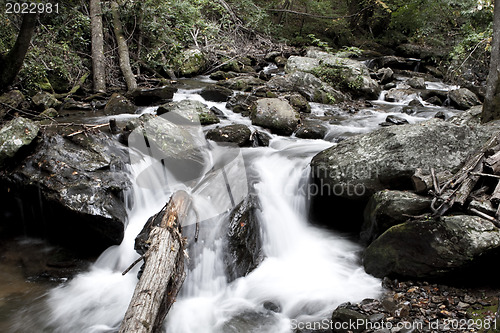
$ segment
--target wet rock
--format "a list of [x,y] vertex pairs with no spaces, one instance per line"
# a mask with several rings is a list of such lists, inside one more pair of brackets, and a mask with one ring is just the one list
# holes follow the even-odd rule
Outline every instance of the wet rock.
[[298,94],[291,94],[293,95],[286,96],[286,98],[289,102],[297,111],[305,113],[310,113],[311,111],[311,107],[307,100],[302,95]]
[[209,130],[206,134],[206,138],[218,142],[223,142],[234,143],[241,147],[251,146],[250,138],[252,133],[248,127],[241,124],[237,124]]
[[380,68],[376,73],[376,78],[381,82],[379,83],[384,85],[393,81],[394,77],[394,73],[392,69],[388,68]]
[[439,106],[442,106],[443,103],[441,99],[437,96],[433,96],[425,100],[427,103]]
[[255,147],[265,147],[269,146],[270,140],[273,138],[268,133],[261,131],[256,131],[252,133],[251,138],[252,146]]
[[208,125],[213,124],[221,122],[220,121],[214,112],[209,109],[206,105],[201,102],[193,100],[186,100],[181,101],[173,102],[161,105],[158,107],[157,112],[158,115],[162,115],[169,112],[174,112],[175,116],[180,115],[184,118],[180,121],[195,124]]
[[257,267],[263,261],[262,242],[260,235],[260,226],[256,215],[257,203],[252,196],[248,196],[243,202],[233,209],[230,218],[227,234],[226,252],[224,250],[224,259],[228,280],[232,281],[240,277],[245,276]]
[[35,106],[40,112],[45,110],[49,108],[57,108],[63,104],[58,100],[51,94],[46,92],[40,92],[35,95],[32,98],[33,103]]
[[434,116],[434,118],[439,119],[446,120],[446,118],[447,118],[445,113],[442,111],[438,111]]
[[458,88],[460,89],[453,90],[449,92],[449,97],[452,105],[461,110],[466,110],[472,107],[481,103],[477,96],[467,88]]
[[216,102],[225,102],[233,95],[233,91],[230,89],[217,85],[210,85],[203,88],[200,94],[205,100]]
[[139,88],[130,93],[126,95],[135,105],[144,106],[149,106],[154,105],[160,103],[164,103],[172,100],[174,94],[177,90],[177,88],[169,85],[158,88]]
[[412,100],[408,103],[408,106],[416,106],[421,107],[424,105],[416,98]]
[[136,113],[137,107],[124,96],[117,93],[114,93],[106,104],[104,108],[104,113],[107,115],[117,115],[126,113],[131,114]]
[[295,130],[299,124],[300,120],[300,116],[298,112],[293,109],[287,101],[276,98],[264,98],[259,100],[258,100],[252,105],[250,116],[252,120],[252,124],[265,127],[270,129],[277,134],[282,135],[291,135]]
[[387,67],[393,69],[405,70],[409,70],[413,71],[420,63],[420,59],[399,57],[395,56],[383,56],[370,60],[367,65],[369,68],[376,69]]
[[321,122],[317,121],[314,121],[308,120],[303,122],[299,128],[295,133],[296,137],[306,139],[323,139],[327,133],[328,132],[328,128],[324,126]]
[[400,102],[404,100],[406,100],[413,95],[414,96],[416,96],[416,92],[410,89],[403,89],[393,88],[388,91],[385,96],[385,100],[389,102]]
[[[122,168],[124,162],[129,156],[118,146],[114,146],[104,133],[75,136],[68,140],[57,134],[44,134],[34,153],[25,158],[22,163],[0,177],[0,196],[5,203],[18,228],[22,228],[29,235],[47,238],[56,243],[65,245],[86,253],[99,253],[111,245],[119,244],[123,237],[126,214],[123,198],[123,191],[129,187],[129,180]],[[8,196],[4,198],[4,189],[9,189]],[[74,129],[67,128],[68,133]],[[23,205],[15,204],[22,201]]]
[[[390,115],[386,117],[385,123],[389,125],[401,125],[408,124],[408,122],[405,118],[399,117],[395,115]],[[380,124],[383,126],[385,125]]]
[[233,78],[219,81],[216,83],[219,85],[233,90],[250,91],[254,88],[265,84],[265,81],[253,76],[241,76]]
[[[313,220],[342,230],[359,231],[362,212],[367,201],[375,192],[385,189],[412,189],[411,177],[416,168],[435,169],[437,173],[447,170],[455,173],[468,157],[480,147],[492,134],[483,127],[464,126],[456,125],[436,118],[422,123],[384,127],[370,133],[358,135],[339,142],[337,145],[325,150],[314,156],[311,162],[312,187],[317,190],[312,197],[312,206]],[[334,224],[328,213],[336,209],[347,209],[351,214],[349,219],[343,223],[337,219]]]
[[391,227],[368,247],[363,254],[363,264],[368,273],[378,277],[394,275],[416,278],[442,278],[454,274],[458,271],[467,269],[482,256],[497,250],[500,245],[500,231],[490,222],[475,216],[457,215],[442,217],[438,220],[420,220],[412,222],[408,222]]
[[286,67],[287,63],[288,63],[288,59],[282,56],[277,56],[274,60],[275,64],[280,68],[282,68]]
[[339,306],[333,313],[331,319],[333,323],[333,332],[338,333],[349,333],[347,332],[359,333],[365,330],[366,326],[365,324],[368,320],[368,316],[354,310],[347,308]]
[[240,94],[236,94],[229,99],[226,104],[226,107],[236,113],[240,113],[244,116],[249,116],[251,106],[257,99],[258,98],[252,95]]
[[7,162],[32,144],[39,132],[40,128],[37,123],[25,118],[18,117],[4,124],[4,125],[0,130],[0,166],[4,166]]
[[237,73],[231,72],[217,71],[209,75],[210,79],[218,81],[221,80],[225,80],[237,77],[238,75]]
[[181,76],[193,76],[200,73],[205,69],[207,65],[207,61],[205,56],[201,50],[194,48],[190,48],[181,52],[181,54],[179,55],[177,63],[179,64],[177,71]]
[[421,196],[410,192],[385,190],[376,193],[371,197],[364,211],[364,222],[362,226],[360,235],[363,242],[370,243],[392,226],[402,223],[408,220],[410,216],[417,216],[430,211],[431,198]]
[[415,89],[426,89],[426,86],[425,81],[423,78],[419,77],[411,77],[407,82],[407,84],[411,87]]
[[283,77],[277,75],[265,84],[272,90],[280,92],[297,92],[306,98],[309,102],[316,102],[324,104],[334,104],[346,100],[346,96],[333,88],[310,73],[302,72],[295,72],[291,74]]
[[25,98],[23,94],[18,90],[12,90],[8,92],[7,92],[0,96],[0,120],[1,120],[9,113],[14,113],[12,109],[19,109],[19,107],[25,100]]

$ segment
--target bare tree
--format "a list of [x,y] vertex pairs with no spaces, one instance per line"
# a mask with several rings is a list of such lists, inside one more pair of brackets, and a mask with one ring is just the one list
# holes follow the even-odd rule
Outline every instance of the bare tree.
[[90,0],[91,35],[92,53],[92,64],[93,80],[94,92],[105,92],[106,90],[105,70],[104,47],[102,15],[101,0]]
[[31,40],[35,30],[37,19],[37,14],[24,14],[20,30],[13,48],[4,56],[0,56],[0,62],[2,65],[0,68],[0,90],[4,89],[13,82],[23,65],[24,59],[29,48]]
[[131,68],[130,62],[129,51],[126,40],[124,34],[119,12],[119,4],[115,1],[110,1],[111,11],[113,19],[113,23],[114,31],[117,42],[120,68],[124,77],[127,87],[128,91],[132,91],[136,89],[137,85],[136,80]]
[[491,51],[490,67],[487,80],[485,101],[484,101],[482,113],[482,122],[484,123],[493,120],[500,119],[500,41],[500,0],[495,0],[494,8],[493,31],[493,35]]

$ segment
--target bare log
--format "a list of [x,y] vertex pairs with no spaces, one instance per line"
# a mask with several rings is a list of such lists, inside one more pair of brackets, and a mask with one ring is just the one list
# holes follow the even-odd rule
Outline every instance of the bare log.
[[181,235],[181,223],[186,216],[192,200],[185,191],[179,191],[173,194],[167,205],[159,214],[161,218],[159,225],[153,227],[150,233],[148,241],[150,245],[145,255],[145,266],[119,330],[120,333],[140,333],[159,332],[163,322],[180,289],[185,277],[184,258],[185,241]]
[[499,151],[494,154],[486,159],[484,163],[486,168],[495,174],[500,174],[500,151]]
[[[456,194],[456,198],[455,202],[462,206],[463,206],[480,177],[480,176],[471,174],[466,178],[465,178]],[[481,158],[472,171],[472,173],[482,173],[483,169],[483,156]]]

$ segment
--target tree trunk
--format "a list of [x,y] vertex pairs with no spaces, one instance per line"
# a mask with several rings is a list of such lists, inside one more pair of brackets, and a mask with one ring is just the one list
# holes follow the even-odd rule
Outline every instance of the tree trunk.
[[119,7],[116,1],[111,1],[110,3],[113,19],[113,23],[114,31],[117,42],[119,57],[119,61],[120,67],[126,83],[128,91],[132,91],[136,89],[137,85],[134,74],[133,74],[130,63],[129,52],[126,40],[124,35],[123,28],[121,23],[119,11]]
[[105,92],[106,90],[104,54],[103,26],[102,19],[102,9],[100,0],[90,0],[90,12],[91,26],[92,62],[93,82],[94,92]]
[[489,72],[487,80],[485,100],[483,105],[482,116],[482,122],[485,123],[492,120],[500,119],[500,83],[499,79],[500,67],[500,0],[495,0],[494,8],[493,31],[490,65]]
[[161,218],[159,225],[152,228],[147,242],[150,246],[145,254],[145,266],[141,277],[136,287],[128,309],[120,326],[119,333],[139,333],[160,332],[162,324],[181,287],[185,277],[184,264],[184,243],[180,231],[180,227],[190,208],[191,200],[188,194],[182,190],[173,194],[165,209],[155,216],[154,220]]
[[37,14],[24,14],[22,23],[19,34],[13,47],[8,54],[1,58],[2,68],[0,68],[0,90],[5,89],[8,85],[12,84],[18,73],[22,67],[25,57],[30,45],[31,39],[35,30],[37,18]]

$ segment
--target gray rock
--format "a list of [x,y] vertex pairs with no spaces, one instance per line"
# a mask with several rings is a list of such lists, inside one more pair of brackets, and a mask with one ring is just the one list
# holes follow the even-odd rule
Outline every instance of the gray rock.
[[[316,155],[311,162],[313,179],[316,183],[320,183],[333,189],[342,197],[354,199],[369,198],[373,193],[386,188],[401,188],[410,184],[410,179],[416,168],[433,168],[438,172],[445,170],[456,172],[465,160],[489,138],[489,133],[481,128],[474,128],[455,125],[435,119],[419,123],[400,126],[392,126],[379,129],[370,133],[356,136],[343,141],[337,145],[323,151]],[[358,186],[358,195],[354,195],[348,189],[352,190],[354,186]]]
[[[43,134],[40,143],[34,152],[23,160],[22,164],[0,177],[0,188],[7,187],[11,189],[8,200],[15,202],[9,205],[13,216],[22,216],[24,230],[30,235],[47,237],[54,242],[76,248],[80,251],[94,254],[99,253],[111,245],[119,244],[123,238],[126,213],[122,192],[130,186],[128,175],[121,168],[128,156],[122,147],[110,144],[109,137],[102,133],[90,135],[77,135],[68,139],[56,134]],[[16,205],[15,201],[30,203],[26,205]],[[76,128],[67,128],[67,135]]]
[[33,103],[35,106],[39,111],[43,111],[49,108],[57,108],[63,103],[58,100],[51,94],[46,92],[40,92],[35,95],[32,98]]
[[233,78],[225,80],[218,81],[217,84],[224,87],[235,90],[250,91],[254,88],[260,86],[265,85],[265,81],[253,76],[246,75],[244,76],[240,76]]
[[175,117],[182,115],[182,119],[178,120],[184,123],[207,125],[219,123],[220,121],[214,112],[209,109],[206,105],[201,102],[193,100],[189,100],[185,99],[185,100],[173,102],[161,105],[158,107],[157,112],[158,115],[162,115],[169,112],[174,112]]
[[395,125],[401,125],[408,124],[408,122],[405,118],[399,117],[395,115],[390,115],[388,116],[387,116],[385,121],[388,123]]
[[131,114],[136,113],[137,107],[124,96],[117,93],[114,93],[106,104],[104,108],[104,113],[107,115],[117,115],[126,113]]
[[250,130],[247,126],[241,124],[237,124],[209,130],[206,134],[206,138],[217,142],[221,142],[234,143],[241,147],[251,146],[250,138],[252,134]]
[[407,82],[407,84],[411,87],[415,89],[426,89],[426,86],[425,81],[423,78],[419,77],[411,77]]
[[218,81],[221,80],[225,80],[237,77],[238,75],[237,73],[231,72],[217,71],[209,75],[210,79]]
[[182,51],[178,58],[177,62],[179,65],[177,72],[182,76],[192,76],[200,73],[205,69],[207,65],[207,61],[205,56],[201,50],[194,48],[190,48]]
[[292,94],[288,96],[286,96],[287,99],[290,103],[297,111],[305,113],[310,113],[311,111],[311,107],[310,105],[305,97],[299,94]]
[[363,263],[366,271],[370,274],[379,277],[394,275],[416,278],[441,278],[455,274],[459,270],[466,269],[481,257],[494,251],[498,252],[500,244],[500,231],[490,222],[475,216],[458,215],[442,217],[438,220],[421,220],[397,225],[390,228],[370,245],[363,253]]
[[25,118],[18,117],[4,124],[4,125],[0,130],[0,166],[2,166],[11,159],[22,149],[30,145],[39,133],[40,127],[37,123]]
[[328,128],[324,126],[321,122],[308,120],[303,122],[299,128],[295,133],[296,137],[306,139],[323,139],[328,132]]
[[240,277],[245,276],[258,266],[263,261],[262,242],[260,232],[260,226],[256,215],[257,203],[252,196],[249,196],[232,211],[228,228],[226,248],[224,252],[224,259],[227,275],[230,282]]
[[377,78],[379,79],[380,83],[384,85],[393,81],[394,77],[394,73],[392,69],[388,68],[380,68],[376,73]]
[[200,94],[205,100],[216,102],[225,102],[233,95],[233,91],[230,89],[217,85],[210,85],[203,88]]
[[2,119],[10,112],[14,109],[19,108],[19,107],[25,100],[25,98],[23,94],[18,90],[12,90],[8,92],[7,92],[0,96],[0,120]]
[[149,106],[160,103],[164,103],[172,100],[174,94],[177,90],[177,88],[169,85],[157,88],[150,88],[146,89],[144,88],[139,88],[128,94],[126,96],[132,100],[135,105],[144,106]]
[[295,130],[299,124],[300,120],[300,116],[298,112],[294,110],[286,100],[275,98],[264,98],[258,100],[252,105],[251,114],[252,124],[267,128],[279,135],[291,135]]
[[347,332],[359,333],[363,331],[367,328],[364,324],[359,323],[368,323],[368,316],[353,310],[339,306],[333,313],[331,319],[333,323],[333,332],[338,333],[349,333]]
[[449,92],[449,97],[452,105],[461,110],[466,110],[476,105],[482,104],[481,103],[478,98],[473,92],[466,88],[458,88],[460,89],[453,90]]
[[252,95],[240,94],[236,94],[229,99],[226,104],[226,107],[236,113],[240,113],[244,116],[249,116],[250,114],[251,105],[257,100],[257,97],[256,97]]
[[368,66],[373,69],[388,67],[393,69],[406,70],[415,70],[416,66],[420,64],[420,59],[411,58],[407,58],[394,56],[382,56],[369,61]]
[[309,72],[313,70],[318,67],[319,67],[320,63],[320,59],[310,57],[290,56],[286,64],[285,68],[285,72],[289,74],[298,71],[305,72]]
[[384,190],[376,193],[371,197],[364,211],[364,222],[361,228],[360,239],[366,243],[370,243],[392,226],[402,223],[408,220],[410,216],[415,216],[420,215],[430,210],[431,199],[409,192],[404,191]]

